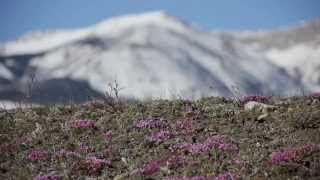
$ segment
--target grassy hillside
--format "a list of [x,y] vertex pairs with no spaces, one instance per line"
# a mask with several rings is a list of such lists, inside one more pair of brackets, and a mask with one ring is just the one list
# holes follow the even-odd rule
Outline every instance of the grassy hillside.
[[217,97],[206,98],[198,101],[174,100],[170,101],[160,100],[145,102],[122,102],[106,100],[93,101],[80,105],[38,107],[10,110],[0,110],[0,179],[83,179],[87,178],[112,179],[192,179],[196,180],[209,179],[260,179],[320,179],[320,96],[303,97],[279,98],[275,97],[269,98],[255,97],[248,100],[262,101],[273,106],[249,109],[245,108],[246,101],[233,100]]

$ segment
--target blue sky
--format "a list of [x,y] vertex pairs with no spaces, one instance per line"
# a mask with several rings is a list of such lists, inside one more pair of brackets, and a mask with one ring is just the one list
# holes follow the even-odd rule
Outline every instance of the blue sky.
[[0,20],[1,24],[0,31],[0,42],[12,40],[30,31],[63,28],[71,28],[84,27],[114,16],[133,13],[139,13],[156,10],[162,10],[208,29],[231,30],[242,30],[247,29],[256,30],[296,24],[303,20],[309,20],[320,16],[320,0],[1,0],[0,7]]

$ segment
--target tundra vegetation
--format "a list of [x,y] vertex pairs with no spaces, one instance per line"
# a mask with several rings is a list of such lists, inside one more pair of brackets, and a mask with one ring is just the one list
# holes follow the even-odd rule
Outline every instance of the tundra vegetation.
[[[123,101],[109,97],[102,100],[94,100],[81,104],[59,105],[1,110],[0,115],[0,179],[24,179],[47,180],[96,178],[101,179],[153,179],[182,180],[208,180],[212,179],[223,180],[248,179],[320,179],[320,94],[314,94],[309,96],[285,97],[271,97],[253,96],[236,99],[229,99],[221,97],[209,97],[194,101],[179,100]],[[249,109],[244,108],[247,103],[253,101],[271,106],[256,106]]]

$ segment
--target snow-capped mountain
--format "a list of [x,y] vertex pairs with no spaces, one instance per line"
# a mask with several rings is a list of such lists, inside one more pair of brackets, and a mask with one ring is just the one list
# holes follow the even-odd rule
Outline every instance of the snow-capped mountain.
[[91,95],[98,95],[106,91],[108,83],[117,81],[123,89],[119,93],[126,98],[170,98],[174,97],[195,98],[214,95],[231,96],[238,87],[241,94],[263,94],[290,95],[304,89],[319,90],[320,84],[320,54],[319,21],[292,28],[259,32],[215,32],[205,31],[163,12],[152,12],[143,14],[123,16],[110,19],[94,26],[75,30],[61,30],[31,33],[15,41],[9,42],[0,46],[0,99],[13,101],[30,94],[34,102],[55,102],[72,98],[79,101],[84,100]]

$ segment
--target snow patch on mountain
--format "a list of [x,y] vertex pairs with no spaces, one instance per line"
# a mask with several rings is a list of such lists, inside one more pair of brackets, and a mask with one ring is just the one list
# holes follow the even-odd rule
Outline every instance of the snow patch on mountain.
[[12,80],[14,77],[13,73],[7,68],[3,65],[1,63],[0,65],[0,77],[4,78],[8,80]]
[[287,70],[292,77],[300,78],[307,86],[307,88],[313,91],[320,91],[320,58],[320,45],[315,47],[310,47],[306,45],[302,44],[298,44],[285,50],[274,49],[270,49],[270,50],[266,52],[267,57],[274,63]]
[[81,38],[87,35],[87,31],[85,30],[68,30],[70,31],[65,30],[67,31],[46,32],[32,33],[23,38],[16,41],[6,43],[1,49],[1,54],[0,55],[7,55],[5,56],[13,55],[17,55],[30,54],[37,53],[50,50],[51,49],[56,48],[62,45],[73,41]]

